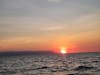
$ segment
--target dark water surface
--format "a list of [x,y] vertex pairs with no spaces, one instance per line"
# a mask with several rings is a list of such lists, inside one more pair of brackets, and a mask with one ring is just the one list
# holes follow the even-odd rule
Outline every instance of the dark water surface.
[[100,53],[81,53],[83,54],[79,53],[81,54],[69,54],[65,55],[55,54],[42,54],[38,55],[40,54],[34,55],[35,54],[28,55],[24,55],[8,56],[3,56],[1,57],[0,55],[0,75],[100,75]]

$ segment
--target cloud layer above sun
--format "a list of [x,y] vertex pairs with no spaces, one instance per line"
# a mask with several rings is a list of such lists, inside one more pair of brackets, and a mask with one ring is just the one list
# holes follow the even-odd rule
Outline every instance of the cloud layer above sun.
[[47,0],[50,2],[60,2],[64,0],[62,0]]
[[[89,50],[90,51],[99,51],[100,49],[100,45],[99,47],[100,41],[100,17],[100,1],[98,0],[0,0],[0,51],[13,50],[50,50],[63,45],[66,46],[73,48],[72,52],[75,51],[77,52],[77,50],[81,52]],[[72,47],[74,46],[75,48]]]

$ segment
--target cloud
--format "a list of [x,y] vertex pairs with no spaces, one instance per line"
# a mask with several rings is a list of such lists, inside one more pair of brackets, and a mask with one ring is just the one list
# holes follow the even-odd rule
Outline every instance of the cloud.
[[48,0],[48,2],[60,2],[64,0],[62,0]]
[[61,26],[46,26],[48,27],[44,27],[39,30],[48,31],[56,31],[65,29]]

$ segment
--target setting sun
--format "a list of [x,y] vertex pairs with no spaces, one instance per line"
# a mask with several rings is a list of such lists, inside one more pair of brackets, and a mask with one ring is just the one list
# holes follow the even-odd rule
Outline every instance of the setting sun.
[[60,49],[60,53],[65,54],[67,53],[67,49],[64,47],[63,47]]

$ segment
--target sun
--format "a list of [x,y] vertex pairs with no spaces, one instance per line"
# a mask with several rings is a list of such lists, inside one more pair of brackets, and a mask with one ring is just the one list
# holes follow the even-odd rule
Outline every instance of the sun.
[[65,47],[61,47],[60,50],[61,55],[62,54],[66,54],[67,53],[67,49]]

